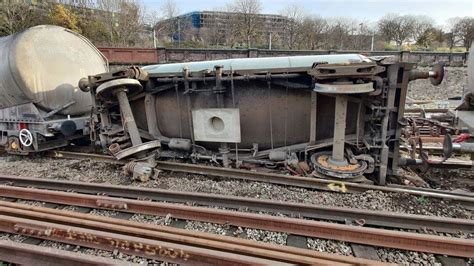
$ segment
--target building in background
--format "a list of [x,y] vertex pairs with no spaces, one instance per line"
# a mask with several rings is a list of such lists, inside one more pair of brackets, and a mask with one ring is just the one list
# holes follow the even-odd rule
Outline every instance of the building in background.
[[[266,44],[274,36],[285,36],[285,26],[289,22],[289,18],[280,15],[270,14],[244,14],[232,12],[210,11],[195,11],[160,21],[156,26],[156,32],[157,38],[163,41],[174,42],[199,41],[211,46],[228,45],[230,39],[232,34],[237,35],[239,30],[246,30],[238,23],[245,19],[245,16],[255,16],[252,18],[255,22],[259,38]],[[238,46],[243,44],[237,43]]]

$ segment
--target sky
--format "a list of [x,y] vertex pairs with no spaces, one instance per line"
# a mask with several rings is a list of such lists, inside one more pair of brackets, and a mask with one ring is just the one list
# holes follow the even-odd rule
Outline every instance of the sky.
[[[460,16],[474,16],[474,0],[416,0],[412,1],[406,0],[308,0],[299,0],[295,1],[289,0],[260,0],[262,4],[263,13],[278,13],[282,10],[290,3],[296,3],[304,8],[307,13],[318,15],[325,17],[344,16],[350,16],[363,21],[376,21],[382,16],[387,13],[392,13],[418,15],[426,15],[432,17],[438,25],[444,25],[449,18]],[[175,0],[181,13],[194,11],[213,10],[232,2],[232,0]],[[141,0],[146,7],[154,9],[158,11],[164,0]]]

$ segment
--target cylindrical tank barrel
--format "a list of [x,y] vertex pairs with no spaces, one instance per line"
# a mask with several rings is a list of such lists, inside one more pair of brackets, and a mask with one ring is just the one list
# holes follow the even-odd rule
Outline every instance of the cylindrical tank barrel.
[[[344,64],[370,62],[368,58],[355,54],[345,54],[341,55],[321,55],[305,56],[227,59],[222,60],[155,65],[143,67],[151,79],[158,78],[160,86],[169,85],[168,89],[164,89],[153,93],[155,114],[153,116],[157,127],[162,135],[169,138],[192,139],[196,128],[193,123],[200,123],[195,121],[192,115],[193,110],[221,108],[238,108],[239,117],[228,129],[236,129],[235,125],[239,125],[240,135],[239,149],[252,149],[258,142],[258,149],[262,150],[290,145],[306,143],[310,139],[312,82],[308,77],[297,77],[292,80],[280,79],[268,76],[264,79],[235,79],[232,83],[228,79],[220,81],[193,81],[193,93],[188,93],[185,85],[181,83],[174,84],[172,79],[165,81],[166,77],[178,77],[185,76],[185,70],[193,73],[195,78],[202,73],[209,73],[215,70],[217,66],[228,74],[231,70],[235,73],[264,73],[270,69],[277,69],[283,73],[287,71],[309,71],[315,63]],[[334,97],[326,95],[318,95],[316,102],[317,109],[316,114],[317,125],[316,140],[332,138],[334,134]],[[131,101],[131,105],[138,128],[148,130],[147,112],[153,109],[153,105],[146,110],[144,100]],[[349,135],[355,134],[358,111],[358,103],[350,102],[347,107],[347,123],[345,132]],[[207,149],[219,149],[219,141],[215,140],[211,142],[197,142]],[[286,159],[285,154],[275,154],[271,157],[277,161]],[[222,103],[218,103],[215,93],[222,93]],[[215,128],[207,136],[215,136]],[[290,85],[299,86],[294,89],[289,89]],[[215,87],[223,87],[217,92]]]
[[0,38],[0,108],[4,108],[32,102],[39,108],[47,112],[60,109],[59,114],[68,115],[80,115],[90,111],[92,104],[91,95],[82,91],[76,86],[81,77],[107,72],[107,63],[101,54],[85,37],[62,27],[47,25],[40,25],[16,34]]

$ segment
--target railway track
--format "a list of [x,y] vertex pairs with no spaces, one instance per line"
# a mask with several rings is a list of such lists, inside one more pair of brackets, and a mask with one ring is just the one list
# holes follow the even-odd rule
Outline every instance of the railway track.
[[[294,176],[272,173],[259,172],[228,168],[224,168],[201,165],[164,161],[159,161],[156,167],[162,170],[173,172],[179,172],[243,180],[271,183],[273,184],[290,186],[327,191],[347,193],[358,193],[372,190],[376,190],[391,193],[407,193],[412,195],[447,200],[451,200],[454,204],[459,204],[466,208],[474,210],[474,193],[464,192],[448,191],[424,188],[408,187],[396,185],[382,186],[322,179],[318,178]],[[47,155],[54,158],[79,159],[88,159],[117,164],[123,164],[127,161],[119,161],[111,156],[87,153],[83,153],[64,151],[52,151],[47,153]]]
[[[284,232],[289,234],[344,241],[361,244],[376,246],[409,250],[463,257],[471,257],[474,251],[474,241],[470,240],[388,230],[300,219],[234,211],[159,202],[108,197],[67,192],[15,187],[2,186],[1,196],[70,205],[119,211],[129,213],[137,213],[161,216],[168,216],[181,219],[232,225],[269,231]],[[9,208],[7,214],[3,211],[13,203],[1,203],[0,204],[0,214],[16,217],[23,217],[21,213],[14,213]],[[465,226],[472,227],[472,221],[464,220]],[[11,232],[12,228],[3,228],[2,230]],[[83,222],[77,217],[74,221]],[[26,206],[20,208],[35,208]],[[43,210],[45,216],[48,210]],[[27,227],[24,231],[29,232]],[[74,189],[73,185],[70,189]]]
[[190,231],[162,226],[150,225],[113,218],[90,215],[73,212],[6,202],[0,202],[0,230],[11,233],[25,235],[31,237],[111,251],[118,250],[125,254],[174,263],[200,265],[228,265],[278,265],[299,264],[303,265],[324,264],[346,265],[375,264],[383,264],[376,262],[357,258],[335,255],[288,247],[284,247],[247,240]]
[[[51,193],[44,189],[50,190],[79,193],[93,195],[105,195],[113,198],[132,199],[143,199],[155,201],[177,203],[187,203],[191,202],[196,205],[205,206],[215,206],[233,209],[244,209],[254,211],[263,211],[307,218],[340,222],[350,222],[363,219],[365,225],[371,226],[419,230],[424,228],[448,233],[456,233],[460,230],[467,233],[474,232],[474,221],[470,220],[418,215],[394,213],[393,212],[377,211],[310,204],[286,202],[281,202],[269,200],[204,193],[175,191],[151,188],[137,187],[55,180],[27,177],[0,175],[0,183],[9,186],[0,186],[0,195],[4,197],[10,197],[28,200],[47,201],[51,199]],[[73,201],[63,203],[70,205]],[[26,193],[25,188],[30,188]]]

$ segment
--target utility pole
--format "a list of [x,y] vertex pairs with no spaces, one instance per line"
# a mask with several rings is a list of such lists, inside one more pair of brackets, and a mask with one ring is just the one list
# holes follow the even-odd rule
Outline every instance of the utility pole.
[[268,49],[271,50],[272,48],[272,32],[269,32],[269,45]]
[[180,24],[180,20],[178,17],[178,48],[180,48],[181,38],[181,31]]
[[153,44],[155,49],[157,48],[157,44],[156,33],[156,26],[153,26]]
[[374,51],[374,42],[375,32],[372,32],[371,45],[371,51]]

